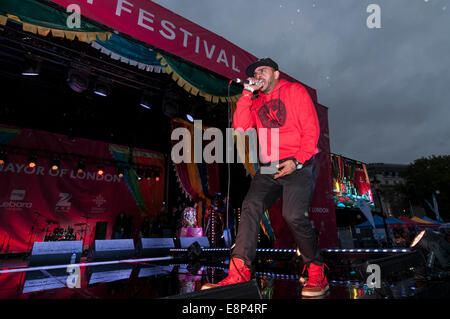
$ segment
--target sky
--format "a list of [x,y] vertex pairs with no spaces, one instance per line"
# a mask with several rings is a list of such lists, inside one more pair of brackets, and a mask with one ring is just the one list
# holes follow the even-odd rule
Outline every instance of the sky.
[[[450,154],[450,0],[291,0],[154,0],[160,5],[223,37],[259,58],[270,57],[278,63],[281,71],[316,89],[319,103],[328,107],[331,152],[367,163],[385,163],[408,164],[419,158]],[[371,3],[379,6],[379,20],[374,20],[376,12],[367,8]],[[373,24],[378,22],[380,28],[368,28],[367,20]]]

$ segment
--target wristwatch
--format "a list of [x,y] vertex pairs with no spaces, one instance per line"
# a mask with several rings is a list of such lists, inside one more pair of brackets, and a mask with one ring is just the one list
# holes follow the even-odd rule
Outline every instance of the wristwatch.
[[293,157],[294,164],[295,162],[296,168],[297,170],[301,169],[303,166],[303,164],[299,162],[299,161],[294,158]]

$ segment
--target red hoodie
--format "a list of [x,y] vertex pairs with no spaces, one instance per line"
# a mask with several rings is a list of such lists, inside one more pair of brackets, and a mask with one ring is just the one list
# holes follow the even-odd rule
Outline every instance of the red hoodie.
[[[302,164],[318,152],[317,144],[320,133],[320,129],[315,107],[307,91],[301,84],[289,82],[281,78],[279,82],[275,87],[268,95],[259,92],[258,97],[252,100],[250,96],[242,95],[238,101],[236,110],[233,117],[233,126],[236,131],[244,132],[252,128],[257,128],[262,160],[265,162],[271,162],[294,157]],[[278,156],[271,154],[271,129],[278,128],[279,140]],[[268,128],[267,134],[260,128]]]

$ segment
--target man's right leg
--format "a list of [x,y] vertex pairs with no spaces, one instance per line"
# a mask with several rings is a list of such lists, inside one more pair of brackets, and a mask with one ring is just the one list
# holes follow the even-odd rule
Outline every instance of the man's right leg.
[[253,179],[246,197],[243,202],[240,220],[234,249],[232,251],[228,275],[225,279],[216,284],[205,284],[202,289],[207,289],[219,286],[234,284],[250,280],[251,276],[250,267],[256,253],[257,240],[260,222],[262,215],[266,209],[270,208],[280,196],[282,191],[281,187],[277,181],[273,179],[273,175],[265,175],[258,172]]
[[246,266],[250,267],[253,260],[256,254],[257,242],[261,219],[264,212],[274,204],[277,199],[282,195],[282,188],[279,182],[273,178],[273,175],[265,174],[261,174],[258,172],[253,179],[251,183],[250,188],[243,202],[240,220],[238,227],[238,231],[235,243],[235,246],[232,252],[232,257],[238,258],[244,260]]

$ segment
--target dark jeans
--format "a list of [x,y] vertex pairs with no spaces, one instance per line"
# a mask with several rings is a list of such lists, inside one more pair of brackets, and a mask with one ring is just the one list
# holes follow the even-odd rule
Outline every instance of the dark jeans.
[[317,242],[316,236],[308,216],[308,214],[315,184],[316,175],[315,168],[315,157],[306,162],[302,168],[288,175],[275,179],[273,178],[273,174],[261,174],[259,170],[255,175],[251,183],[250,188],[243,203],[240,221],[236,240],[236,244],[232,252],[232,257],[237,257],[244,260],[246,265],[250,267],[253,260],[256,254],[257,240],[260,223],[263,213],[274,204],[282,194],[283,198],[282,215],[292,234],[296,243],[298,246],[304,263],[314,262],[316,264],[321,265],[323,261]]

